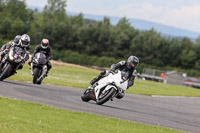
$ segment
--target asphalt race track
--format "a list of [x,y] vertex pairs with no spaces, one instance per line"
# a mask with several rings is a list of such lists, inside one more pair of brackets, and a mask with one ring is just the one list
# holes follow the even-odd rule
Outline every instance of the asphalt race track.
[[67,110],[83,112],[93,113],[131,121],[147,124],[155,125],[159,125],[165,127],[172,128],[188,132],[200,133],[200,98],[195,98],[173,97],[155,97],[139,95],[131,94],[127,94],[122,100],[114,99],[114,101],[110,101],[101,106],[97,105],[93,102],[82,102],[80,97],[83,91],[84,90],[66,87],[44,86],[34,85],[30,83],[24,83],[6,80],[0,83],[0,96],[29,101],[48,105]]

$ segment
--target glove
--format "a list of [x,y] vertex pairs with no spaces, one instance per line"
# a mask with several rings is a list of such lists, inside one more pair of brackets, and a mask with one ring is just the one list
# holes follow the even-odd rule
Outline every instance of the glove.
[[26,62],[24,58],[22,60],[22,64],[26,64],[24,63]]
[[51,59],[47,58],[47,62],[51,61],[49,60]]
[[108,72],[114,74],[115,74],[115,70],[113,69],[112,69]]
[[10,49],[5,49],[4,51],[6,54],[9,50]]
[[10,49],[6,49],[2,51],[2,54],[6,54],[9,50]]
[[111,68],[109,72],[112,73],[115,71],[112,69]]

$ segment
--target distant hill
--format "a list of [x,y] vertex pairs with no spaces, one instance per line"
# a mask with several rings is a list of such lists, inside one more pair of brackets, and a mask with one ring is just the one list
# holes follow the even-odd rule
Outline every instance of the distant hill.
[[[158,32],[160,32],[163,36],[180,37],[188,37],[194,40],[199,36],[200,36],[200,33],[187,30],[173,27],[157,23],[149,21],[138,19],[127,18],[133,27],[140,30],[151,30],[149,29],[153,28]],[[105,16],[95,15],[87,14],[83,14],[84,16],[84,18],[93,19],[97,21],[102,21],[104,17]],[[120,17],[106,16],[106,17],[110,18],[110,20],[111,24],[116,25],[121,18]],[[73,15],[77,15],[79,13],[66,12],[69,14]]]
[[[149,29],[153,28],[158,32],[160,32],[163,36],[178,37],[178,38],[187,37],[193,40],[195,40],[199,35],[200,37],[200,33],[187,30],[173,27],[157,23],[149,21],[138,19],[127,18],[131,24],[135,29],[144,30],[151,30]],[[91,19],[98,21],[102,21],[104,17],[103,14],[101,17],[101,15],[83,14],[84,16],[84,18]],[[122,17],[107,16],[106,17],[110,18],[110,20],[111,24],[116,25],[121,18]],[[43,10],[43,8],[40,8],[32,6],[28,6],[28,8],[34,9],[37,8],[39,12]],[[74,16],[80,14],[78,13],[67,11],[67,14],[70,15]]]

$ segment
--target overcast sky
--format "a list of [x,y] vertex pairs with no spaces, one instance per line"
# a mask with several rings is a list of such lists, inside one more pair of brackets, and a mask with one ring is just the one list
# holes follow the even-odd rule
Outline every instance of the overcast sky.
[[[67,6],[66,10],[69,11],[78,13],[82,12],[83,13],[98,15],[114,16],[131,18],[135,18],[156,22],[175,27],[189,30],[199,32],[200,34],[200,0],[67,0]],[[31,6],[43,7],[47,4],[47,0],[26,0],[28,5]]]

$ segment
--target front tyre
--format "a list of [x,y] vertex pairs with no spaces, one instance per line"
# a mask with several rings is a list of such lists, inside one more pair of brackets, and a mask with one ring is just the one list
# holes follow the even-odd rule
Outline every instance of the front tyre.
[[11,68],[12,67],[10,63],[8,63],[6,67],[2,73],[1,73],[0,77],[0,81],[2,81],[6,78],[7,78],[10,72]]
[[116,93],[116,89],[112,87],[112,88],[108,90],[103,94],[100,95],[99,99],[96,103],[99,105],[101,105],[108,101],[108,99],[109,101],[111,97],[112,99],[112,96]]
[[33,67],[33,76],[34,74],[33,79],[33,84],[37,84],[37,81],[40,75],[40,71],[39,68],[35,67],[34,69]]
[[91,100],[90,95],[92,94],[92,90],[90,89],[86,89],[83,93],[81,97],[82,101],[83,101],[87,102]]

